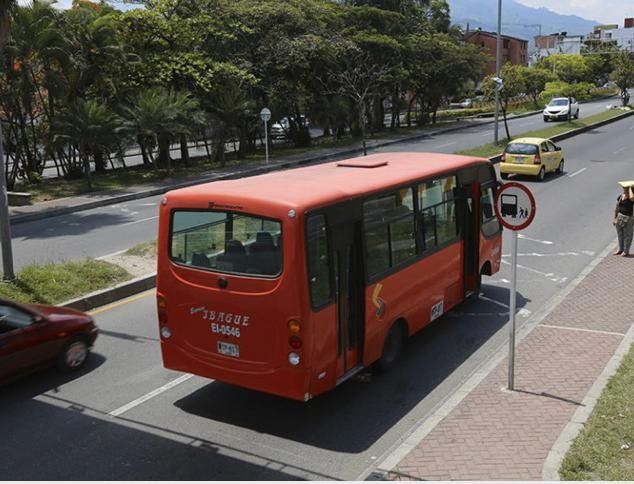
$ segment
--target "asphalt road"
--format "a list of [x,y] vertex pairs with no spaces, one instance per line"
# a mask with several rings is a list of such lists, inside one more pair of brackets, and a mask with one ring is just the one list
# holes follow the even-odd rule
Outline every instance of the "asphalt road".
[[[461,306],[412,338],[395,370],[379,376],[367,372],[306,404],[298,403],[163,369],[159,354],[153,293],[149,292],[102,310],[94,316],[102,330],[89,366],[80,375],[62,376],[50,369],[3,387],[0,403],[0,473],[4,479],[119,479],[212,480],[361,479],[419,423],[423,421],[499,348],[506,348],[510,267],[508,230],[505,234],[502,272],[483,280],[483,298]],[[610,217],[620,189],[616,182],[634,176],[634,124],[630,118],[565,141],[566,172],[540,183],[528,178],[521,179],[534,193],[538,204],[534,223],[522,233],[519,242],[518,291],[518,327],[524,324],[553,298],[616,238]],[[419,149],[426,151],[430,148],[421,142]]]
[[[157,207],[160,197],[156,196],[125,203],[14,225],[12,229],[14,264],[17,271],[26,264],[55,262],[90,257],[99,257],[127,249],[137,244],[157,238]],[[412,143],[403,143],[387,147],[380,151],[413,151],[452,152],[485,144],[493,140],[493,124],[477,125],[465,130],[435,135]],[[533,116],[510,120],[509,125],[511,133],[520,133],[541,128],[545,125],[540,114]],[[616,101],[610,100],[602,100],[581,105],[581,117],[592,115],[605,109],[606,105]],[[504,138],[502,122],[500,123],[500,138]]]

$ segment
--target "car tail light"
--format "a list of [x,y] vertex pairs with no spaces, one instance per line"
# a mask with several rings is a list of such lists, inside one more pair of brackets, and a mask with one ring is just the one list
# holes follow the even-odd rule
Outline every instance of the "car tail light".
[[157,296],[157,309],[159,324],[162,325],[167,325],[167,303],[165,297],[159,294]]
[[501,155],[501,162],[505,162],[506,160],[506,155],[507,154],[503,153]]
[[536,164],[541,164],[541,159],[539,154],[536,154],[533,163]]

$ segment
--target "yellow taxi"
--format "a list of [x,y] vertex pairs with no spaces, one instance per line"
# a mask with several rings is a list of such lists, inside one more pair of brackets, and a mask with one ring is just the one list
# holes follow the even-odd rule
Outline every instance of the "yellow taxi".
[[503,179],[507,179],[509,174],[527,175],[536,176],[540,181],[544,180],[546,173],[553,172],[562,173],[564,169],[564,158],[562,148],[554,144],[551,140],[542,138],[519,138],[509,142],[501,156],[501,161],[499,165],[500,174]]

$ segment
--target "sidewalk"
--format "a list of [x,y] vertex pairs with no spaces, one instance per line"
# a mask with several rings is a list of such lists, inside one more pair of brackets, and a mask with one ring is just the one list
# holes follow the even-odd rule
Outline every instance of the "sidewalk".
[[634,340],[632,283],[627,283],[634,267],[634,260],[613,256],[606,250],[569,287],[566,294],[557,297],[541,315],[537,314],[516,334],[515,391],[508,391],[508,350],[501,347],[497,358],[478,371],[463,387],[429,418],[424,421],[368,478],[390,480],[558,480],[560,464],[570,445],[591,413],[610,375],[615,371]]

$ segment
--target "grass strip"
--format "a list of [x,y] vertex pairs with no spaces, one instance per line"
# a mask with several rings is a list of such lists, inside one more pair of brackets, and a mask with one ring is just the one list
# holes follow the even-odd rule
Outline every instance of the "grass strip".
[[610,378],[590,418],[564,458],[560,471],[561,480],[608,481],[634,481],[634,347],[632,347],[614,376]]
[[[571,130],[588,126],[592,124],[616,117],[624,113],[624,111],[618,110],[608,110],[585,118],[562,123],[538,130],[521,133],[511,137],[514,139],[524,137],[549,138],[554,136]],[[498,144],[492,143],[456,152],[458,154],[483,157],[488,158],[495,156],[501,153],[506,145],[510,141],[507,139],[499,140]]]
[[24,267],[17,275],[15,281],[8,283],[0,283],[0,297],[20,302],[31,303],[57,304],[102,289],[133,278],[126,270],[118,266],[102,261],[88,259],[80,262],[68,262],[56,264],[32,265]]
[[139,244],[127,250],[123,255],[135,256],[147,258],[152,258],[156,257],[157,253],[157,241],[155,240]]

